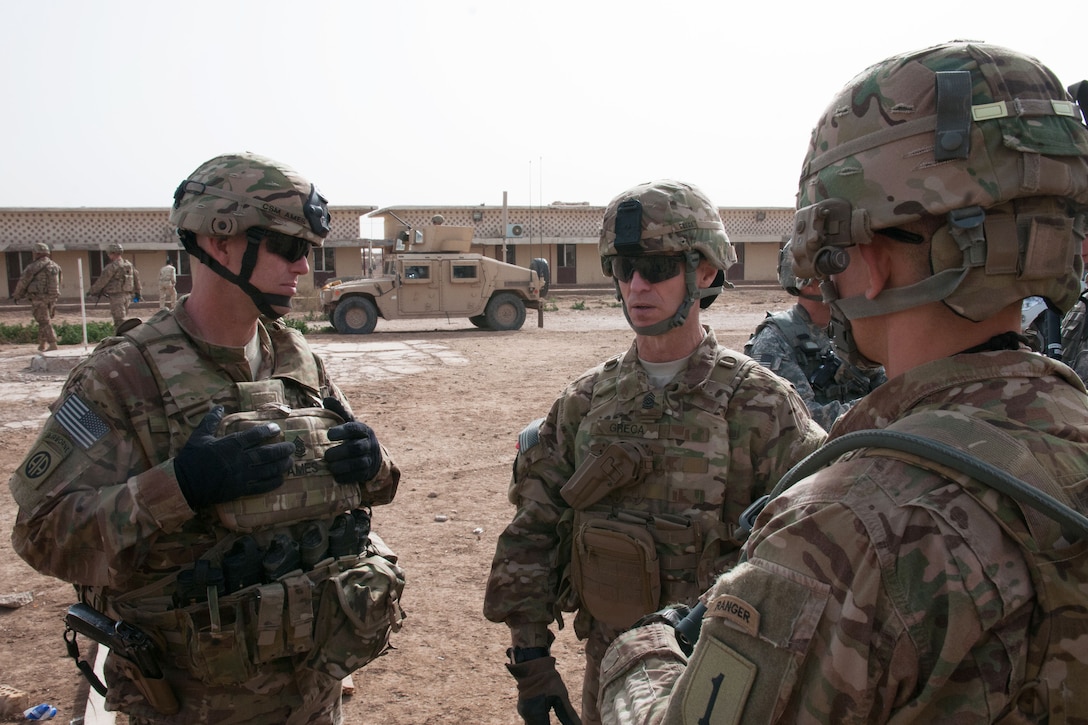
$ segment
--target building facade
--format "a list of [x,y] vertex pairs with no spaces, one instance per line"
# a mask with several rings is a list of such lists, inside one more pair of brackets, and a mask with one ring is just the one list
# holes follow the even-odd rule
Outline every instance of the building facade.
[[[404,226],[418,227],[430,224],[437,215],[449,224],[475,227],[473,251],[526,267],[535,259],[547,260],[553,289],[611,286],[601,269],[597,248],[605,207],[586,204],[557,202],[546,206],[358,206],[331,206],[332,230],[322,250],[311,258],[312,275],[300,280],[298,310],[317,310],[317,291],[329,279],[339,276],[362,276],[372,265],[370,256],[383,240],[392,240]],[[189,260],[169,224],[167,208],[80,208],[0,208],[0,258],[9,298],[24,267],[31,262],[34,243],[46,242],[64,271],[61,300],[76,300],[91,286],[109,260],[105,251],[110,243],[119,242],[141,275],[146,298],[155,299],[159,269],[168,258],[178,270],[178,293],[186,293],[191,287]],[[736,284],[776,282],[777,252],[788,239],[793,225],[793,209],[781,207],[751,208],[722,207],[720,212],[727,232],[737,251],[738,263],[728,271],[728,279]],[[378,232],[362,232],[361,221],[365,216],[380,223],[365,226]]]

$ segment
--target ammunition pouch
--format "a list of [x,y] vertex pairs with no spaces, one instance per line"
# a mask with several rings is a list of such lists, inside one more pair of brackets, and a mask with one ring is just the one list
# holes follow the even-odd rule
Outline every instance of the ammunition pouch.
[[405,616],[400,601],[405,581],[394,554],[375,533],[371,533],[364,551],[339,558],[327,557],[308,572],[296,568],[270,583],[253,585],[220,597],[216,586],[209,586],[205,600],[174,608],[172,596],[126,598],[113,603],[119,617],[147,632],[157,642],[166,662],[210,686],[242,684],[256,675],[261,665],[288,657],[305,656],[308,666],[340,679],[379,656],[388,646],[390,632],[398,631]]
[[658,609],[661,593],[660,567],[653,537],[644,525],[627,523],[608,518],[594,518],[580,523],[575,533],[572,554],[572,578],[582,605],[593,617],[610,627],[621,630],[628,628],[642,616]]
[[362,492],[359,486],[337,484],[323,459],[325,451],[339,443],[328,441],[327,430],[344,422],[337,414],[323,408],[292,409],[281,404],[264,404],[256,411],[230,414],[223,419],[217,432],[217,437],[273,422],[281,427],[281,435],[271,442],[287,441],[295,445],[295,457],[282,485],[268,493],[240,498],[216,505],[215,510],[221,524],[232,531],[247,533],[260,529],[312,519],[322,519],[359,506],[362,502]]

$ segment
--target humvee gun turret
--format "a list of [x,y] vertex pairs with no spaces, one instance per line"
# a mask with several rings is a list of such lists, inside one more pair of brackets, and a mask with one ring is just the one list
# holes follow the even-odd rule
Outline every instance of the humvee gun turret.
[[383,273],[370,277],[333,279],[320,289],[322,306],[334,328],[341,333],[368,334],[374,330],[379,317],[387,319],[442,317],[466,317],[478,328],[504,331],[520,329],[525,324],[526,308],[539,309],[542,290],[546,282],[536,270],[509,264],[470,251],[474,227],[435,224],[399,233],[397,240],[383,244]]

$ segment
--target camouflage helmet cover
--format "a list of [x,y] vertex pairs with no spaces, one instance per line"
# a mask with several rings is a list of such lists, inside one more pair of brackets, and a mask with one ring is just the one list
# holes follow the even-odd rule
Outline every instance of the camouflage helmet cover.
[[33,249],[34,253],[50,254],[50,249],[47,243],[42,242],[38,242],[33,245]]
[[890,58],[861,72],[833,100],[814,129],[800,179],[794,240],[791,246],[797,275],[828,276],[818,265],[818,253],[871,241],[871,232],[912,222],[926,215],[964,219],[968,235],[946,226],[934,235],[931,259],[934,274],[960,272],[959,281],[936,297],[967,318],[979,320],[1030,294],[1047,297],[1060,310],[1071,308],[1079,292],[1079,266],[1075,261],[1075,219],[1088,206],[1088,130],[1056,76],[1034,58],[997,46],[964,41],[956,41]]
[[177,188],[169,221],[178,228],[202,235],[225,237],[241,234],[254,226],[305,239],[320,248],[329,232],[330,218],[326,200],[311,183],[287,166],[262,156],[247,152],[219,156],[202,164]]
[[123,254],[124,250],[122,245],[118,243],[110,243],[107,248],[107,252],[110,254]]
[[[699,188],[691,184],[670,180],[658,180],[637,185],[616,196],[606,208],[599,247],[603,270],[606,276],[611,276],[611,257],[620,254],[667,254],[695,250],[701,252],[717,269],[726,270],[737,261],[737,256],[724,229],[719,210]],[[641,208],[640,221],[641,232],[635,245],[629,248],[617,247],[617,218],[621,203],[637,201]]]

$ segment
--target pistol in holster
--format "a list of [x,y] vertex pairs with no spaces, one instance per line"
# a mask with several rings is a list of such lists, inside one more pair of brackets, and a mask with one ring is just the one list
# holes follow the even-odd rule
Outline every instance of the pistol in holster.
[[584,510],[618,489],[642,482],[652,466],[652,459],[638,442],[627,440],[617,440],[606,445],[599,453],[591,452],[560,490],[560,495],[574,509]]
[[98,693],[105,696],[106,688],[88,663],[79,659],[79,653],[75,638],[77,632],[109,648],[116,657],[118,666],[133,682],[152,707],[162,714],[169,715],[177,713],[181,707],[166,680],[157,659],[157,648],[148,635],[136,627],[123,621],[115,621],[86,604],[78,603],[69,607],[65,618],[66,626],[64,637],[69,655],[75,659],[77,666]]

